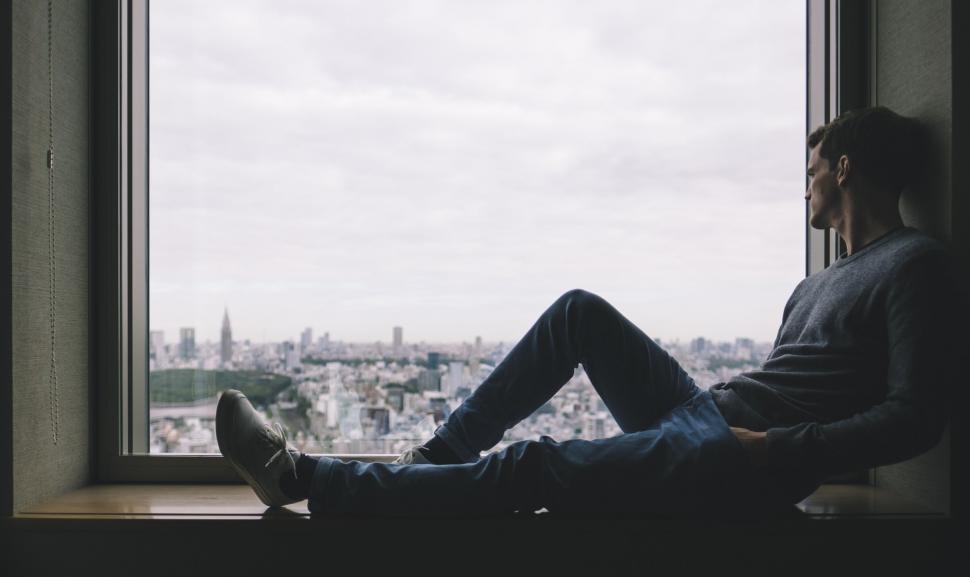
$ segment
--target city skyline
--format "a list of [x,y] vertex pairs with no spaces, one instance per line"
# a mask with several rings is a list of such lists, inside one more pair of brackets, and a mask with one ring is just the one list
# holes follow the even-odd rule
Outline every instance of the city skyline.
[[[279,339],[261,340],[246,336],[238,336],[233,339],[228,306],[224,310],[218,342],[220,346],[220,359],[224,362],[232,356],[232,343],[250,342],[255,344],[266,343],[300,343],[302,349],[306,349],[309,344],[318,344],[312,338],[314,327],[307,326],[296,336]],[[456,341],[440,340],[431,340],[409,341],[403,338],[404,327],[396,325],[390,327],[391,336],[387,340],[379,339],[354,341],[334,338],[332,342],[341,342],[351,344],[363,344],[386,343],[393,352],[397,347],[418,344],[426,345],[443,344],[469,344],[479,351],[484,344],[515,343],[518,339],[483,339],[481,335],[476,335]],[[179,327],[172,331],[151,327],[150,332],[150,345],[155,346],[159,344],[183,346],[186,335],[191,341],[191,350],[194,350],[197,342],[212,344],[217,341],[209,338],[197,339],[198,327]],[[705,335],[697,335],[684,339],[679,338],[667,339],[658,335],[649,335],[654,341],[680,342],[691,342],[699,339],[716,342],[754,341],[760,343],[771,343],[774,339],[757,339],[739,334],[729,338],[711,338]],[[324,330],[319,339],[330,342],[330,331]],[[179,339],[170,341],[164,339],[167,334],[179,334]],[[184,357],[184,353],[179,354]]]
[[[322,452],[399,454],[404,448],[429,437],[435,428],[497,368],[513,347],[513,343],[485,343],[477,336],[473,342],[422,345],[403,341],[404,327],[394,326],[388,347],[381,343],[344,343],[330,340],[326,333],[314,342],[312,327],[305,327],[299,343],[235,343],[227,360],[225,343],[191,343],[192,357],[171,353],[189,348],[186,344],[164,345],[164,335],[152,331],[149,364],[149,450],[153,453],[216,453],[215,418],[220,391],[230,388],[241,390],[269,418],[280,421],[292,434],[291,440],[302,450]],[[520,440],[547,435],[563,440],[573,438],[598,439],[621,432],[580,363],[573,369],[573,376],[541,407],[505,433],[494,451]],[[703,390],[744,371],[757,369],[772,349],[771,344],[740,337],[730,343],[698,338],[686,343],[663,343],[668,352]],[[194,339],[194,328],[185,326],[181,334]]]

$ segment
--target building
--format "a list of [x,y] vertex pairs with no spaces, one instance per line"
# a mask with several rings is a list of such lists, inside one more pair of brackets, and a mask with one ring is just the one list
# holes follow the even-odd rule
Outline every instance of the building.
[[690,342],[690,352],[696,354],[701,354],[705,353],[708,349],[711,343],[703,337],[697,337]]
[[397,384],[390,384],[385,387],[386,393],[385,402],[387,406],[399,413],[403,411],[404,407],[404,386]]
[[589,440],[600,439],[606,437],[606,423],[609,416],[606,412],[593,412],[583,414],[582,419],[582,438]]
[[385,406],[372,406],[366,405],[360,408],[360,416],[361,424],[366,436],[376,436],[385,435],[390,431],[389,409]]
[[464,386],[464,381],[465,363],[460,361],[453,361],[449,363],[449,369],[447,379],[447,385],[443,389],[448,396],[453,396],[458,390],[460,388]]
[[417,381],[419,390],[422,391],[430,390],[437,391],[441,389],[441,373],[436,369],[425,369],[420,371],[417,377]]
[[183,360],[187,360],[194,359],[196,355],[195,334],[194,328],[189,327],[180,328],[179,357]]
[[221,365],[225,366],[231,363],[233,355],[232,332],[227,308],[225,310],[221,330],[220,357]]
[[164,331],[151,331],[149,343],[150,367],[151,370],[157,370],[166,368],[168,364],[168,356],[164,341]]
[[395,326],[393,329],[393,355],[400,355],[403,351],[403,328],[399,326]]
[[282,354],[284,367],[286,371],[293,372],[302,368],[301,361],[301,352],[299,346],[290,341],[282,342]]
[[313,340],[313,331],[311,327],[306,327],[301,334],[300,345],[301,343],[301,348],[304,352],[308,351],[311,347]]

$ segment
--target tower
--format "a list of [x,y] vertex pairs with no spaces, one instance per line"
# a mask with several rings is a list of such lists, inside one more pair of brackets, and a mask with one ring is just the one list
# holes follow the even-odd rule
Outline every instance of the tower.
[[399,326],[395,326],[393,329],[393,350],[395,355],[400,355],[402,351],[403,341],[403,328]]
[[313,335],[313,331],[311,327],[306,327],[304,331],[301,334],[301,349],[304,355],[310,349],[312,345]]
[[232,333],[227,309],[226,307],[224,314],[221,331],[221,343],[220,354],[221,364],[224,366],[228,364],[232,361]]

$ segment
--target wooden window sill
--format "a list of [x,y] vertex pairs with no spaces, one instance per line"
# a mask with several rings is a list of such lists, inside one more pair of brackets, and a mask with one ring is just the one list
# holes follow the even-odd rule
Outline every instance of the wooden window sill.
[[[246,485],[121,484],[88,485],[17,513],[16,518],[45,519],[205,519],[231,520],[236,519],[282,519],[305,520],[310,518],[305,501],[279,509],[267,509]],[[947,518],[944,513],[933,511],[922,505],[886,490],[866,485],[827,484],[798,504],[793,516],[809,519],[864,518]]]

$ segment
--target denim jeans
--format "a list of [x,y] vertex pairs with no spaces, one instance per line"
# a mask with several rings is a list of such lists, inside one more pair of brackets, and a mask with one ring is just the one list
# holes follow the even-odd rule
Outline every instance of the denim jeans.
[[[600,296],[574,289],[552,304],[491,374],[448,418],[435,433],[466,463],[450,465],[364,463],[323,457],[317,465],[311,485],[309,508],[312,513],[373,513],[385,515],[447,515],[531,512],[544,508],[551,512],[610,512],[689,513],[719,511],[742,511],[762,503],[764,493],[746,453],[706,391],[700,389],[672,357]],[[479,458],[479,453],[494,446],[507,430],[547,402],[571,377],[577,364],[581,362],[596,390],[624,433],[607,439],[556,441],[549,437],[513,443],[505,449]]]

